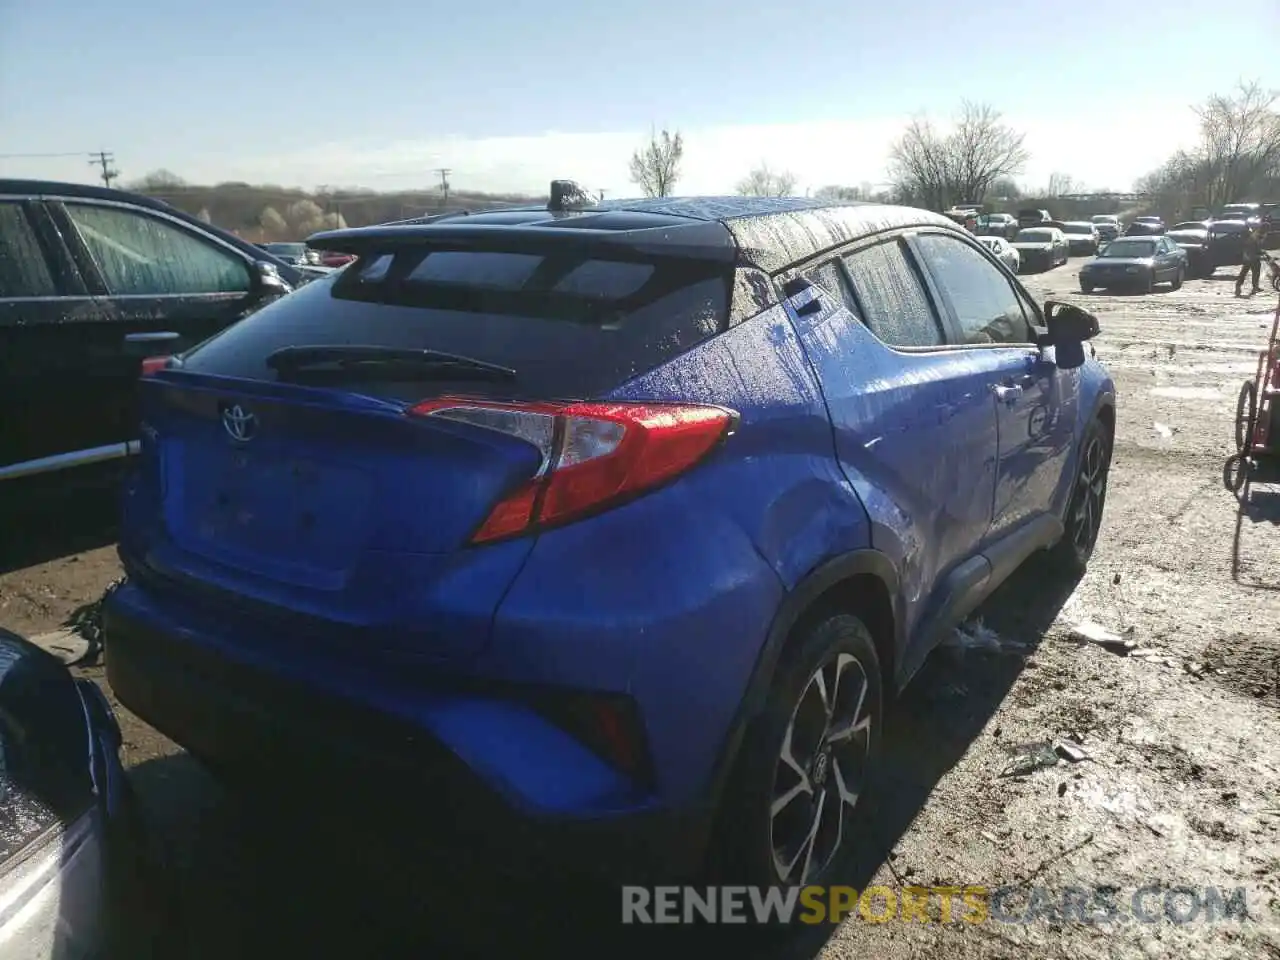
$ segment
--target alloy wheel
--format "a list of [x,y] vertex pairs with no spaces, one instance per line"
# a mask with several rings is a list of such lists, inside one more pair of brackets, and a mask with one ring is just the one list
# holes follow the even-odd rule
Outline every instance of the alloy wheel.
[[775,875],[783,884],[803,884],[822,874],[833,863],[845,840],[845,825],[857,804],[867,770],[871,740],[872,719],[868,697],[870,686],[863,665],[853,656],[842,652],[814,671],[799,698],[785,732],[775,772],[770,811],[770,841]]
[[1074,496],[1075,506],[1071,518],[1071,533],[1072,543],[1079,552],[1087,556],[1092,549],[1099,532],[1106,492],[1108,460],[1104,438],[1095,434],[1089,437],[1083,452]]

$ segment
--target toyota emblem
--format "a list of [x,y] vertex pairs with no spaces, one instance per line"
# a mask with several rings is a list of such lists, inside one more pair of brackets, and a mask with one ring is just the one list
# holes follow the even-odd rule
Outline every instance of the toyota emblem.
[[229,436],[237,442],[246,442],[252,439],[256,434],[258,423],[256,415],[237,404],[224,407],[222,414],[223,425]]

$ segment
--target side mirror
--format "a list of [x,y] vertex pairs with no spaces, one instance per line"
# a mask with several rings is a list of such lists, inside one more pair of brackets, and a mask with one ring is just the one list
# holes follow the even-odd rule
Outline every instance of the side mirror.
[[252,267],[254,274],[253,283],[255,291],[264,296],[282,296],[291,292],[293,288],[281,277],[275,265],[265,261],[257,261]]
[[1095,315],[1073,304],[1051,300],[1044,303],[1044,313],[1048,333],[1039,337],[1042,348],[1052,346],[1055,350],[1055,359],[1058,366],[1064,369],[1073,369],[1082,365],[1085,359],[1083,343],[1095,337],[1100,331],[1099,321]]

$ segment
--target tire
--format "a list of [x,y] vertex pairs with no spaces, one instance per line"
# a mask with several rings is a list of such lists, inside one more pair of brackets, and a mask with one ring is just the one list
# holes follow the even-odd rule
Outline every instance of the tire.
[[[856,836],[867,820],[866,784],[872,782],[878,756],[884,699],[881,669],[873,638],[864,623],[854,615],[836,614],[815,624],[797,639],[780,664],[766,704],[749,729],[721,813],[712,869],[720,880],[751,885],[829,884],[844,874],[857,847]],[[823,713],[819,674],[835,704],[830,719]],[[860,794],[856,804],[841,802],[840,783]],[[848,736],[814,748],[843,727]]]
[[1154,291],[1155,279],[1154,271],[1152,274],[1147,277],[1140,287],[1140,292],[1144,294],[1150,294]]
[[1249,480],[1249,463],[1243,455],[1237,454],[1230,457],[1225,461],[1223,469],[1223,479],[1224,487],[1230,492],[1237,495],[1245,488]]
[[1111,436],[1102,422],[1095,418],[1085,430],[1080,443],[1075,475],[1065,516],[1063,536],[1049,552],[1051,565],[1070,577],[1083,575],[1094,550],[1102,522],[1113,443]]
[[1257,393],[1255,381],[1247,380],[1242,383],[1237,400],[1235,423],[1235,442],[1237,455],[1245,455],[1250,444],[1256,423],[1257,409]]
[[1183,286],[1184,278],[1183,268],[1180,266],[1177,270],[1174,278],[1171,282],[1171,291],[1177,291]]
[[1085,294],[1091,294],[1094,290],[1094,285],[1081,281],[1080,286],[1081,292]]

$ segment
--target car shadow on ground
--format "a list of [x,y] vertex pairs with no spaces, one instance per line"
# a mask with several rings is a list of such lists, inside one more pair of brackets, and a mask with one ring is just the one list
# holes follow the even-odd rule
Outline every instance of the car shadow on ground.
[[[161,892],[140,922],[154,929],[164,916],[165,956],[178,960],[275,951],[308,956],[396,956],[447,952],[452,956],[525,956],[544,948],[573,956],[589,950],[609,956],[693,956],[731,949],[736,957],[787,960],[816,956],[833,930],[826,925],[785,933],[730,927],[642,927],[621,924],[621,891],[616,887],[544,877],[533,880],[504,876],[500,865],[455,856],[438,861],[406,840],[450,828],[422,814],[391,813],[354,815],[345,805],[342,771],[334,771],[332,795],[285,803],[224,791],[190,756],[179,754],[145,762],[132,770],[132,779],[166,852]],[[885,762],[874,805],[867,810],[860,855],[843,882],[861,890],[869,883],[947,772],[961,759],[1002,703],[1024,667],[1024,657],[938,651],[889,711],[884,744]],[[1033,652],[1076,585],[1048,577],[1035,561],[1016,574],[978,612],[987,628]]]

